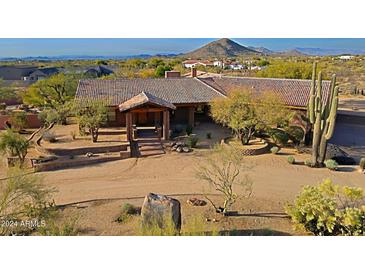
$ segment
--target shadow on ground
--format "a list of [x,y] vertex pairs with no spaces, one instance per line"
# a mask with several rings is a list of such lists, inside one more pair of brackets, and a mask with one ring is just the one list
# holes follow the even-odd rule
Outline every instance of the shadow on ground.
[[290,236],[292,235],[286,232],[279,231],[268,229],[250,229],[248,230],[227,230],[221,231],[220,230],[219,235],[224,236]]

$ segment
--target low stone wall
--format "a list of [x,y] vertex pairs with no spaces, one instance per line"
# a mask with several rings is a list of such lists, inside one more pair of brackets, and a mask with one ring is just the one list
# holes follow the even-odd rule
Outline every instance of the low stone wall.
[[68,149],[52,148],[48,148],[42,147],[42,153],[46,152],[47,150],[48,154],[61,156],[78,155],[84,155],[87,153],[94,153],[92,154],[105,153],[112,152],[127,151],[129,146],[129,144],[120,144],[122,145],[104,146],[92,147],[72,148]]
[[[36,172],[64,169],[75,167],[86,166],[106,162],[113,161],[130,158],[131,157],[131,153],[130,149],[128,145],[123,145],[123,150],[120,151],[119,155],[105,156],[92,158],[70,159],[61,159],[35,164],[33,166]],[[118,150],[114,152],[119,152]],[[86,154],[87,152],[83,153]]]
[[52,161],[44,163],[36,164],[35,163],[34,168],[35,172],[48,171],[63,169],[96,164],[106,162],[118,160],[122,159],[121,157],[117,156],[113,156],[109,157],[105,157],[92,159],[93,158],[63,160],[61,161]]
[[[26,115],[27,123],[27,128],[38,128],[42,126],[42,123],[38,117],[38,115],[36,114],[31,114],[27,113]],[[4,129],[5,127],[5,122],[10,120],[11,116],[9,115],[0,115],[0,130]]]

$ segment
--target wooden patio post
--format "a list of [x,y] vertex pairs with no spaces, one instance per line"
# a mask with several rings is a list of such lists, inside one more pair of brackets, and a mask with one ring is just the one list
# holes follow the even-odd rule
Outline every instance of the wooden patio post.
[[133,132],[132,127],[132,114],[129,110],[127,113],[126,111],[126,129],[127,139],[128,141],[132,141],[133,140],[132,136]]
[[165,140],[169,140],[170,121],[170,117],[169,110],[164,110],[163,113],[163,139]]

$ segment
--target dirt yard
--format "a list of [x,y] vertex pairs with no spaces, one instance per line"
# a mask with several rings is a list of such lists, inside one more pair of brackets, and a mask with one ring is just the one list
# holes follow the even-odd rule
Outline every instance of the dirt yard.
[[[210,146],[229,134],[225,129],[218,130],[211,125],[206,127],[201,127],[195,131],[200,140],[200,148],[195,149],[192,153],[182,154],[171,152],[161,156],[155,156],[144,158],[132,158],[89,166],[39,173],[46,185],[56,187],[58,191],[55,195],[55,200],[58,205],[67,205],[64,210],[64,216],[76,214],[80,218],[78,223],[82,230],[81,235],[137,235],[139,218],[135,217],[126,224],[119,224],[114,221],[124,203],[129,202],[141,207],[143,201],[143,197],[150,192],[169,195],[177,198],[181,201],[184,220],[194,215],[200,215],[202,219],[208,218],[215,218],[211,206],[193,207],[186,204],[187,199],[193,197],[201,198],[204,193],[216,193],[205,183],[195,177],[198,164],[203,162]],[[340,171],[331,171],[324,168],[320,169],[311,169],[302,165],[290,165],[287,161],[288,155],[294,155],[297,160],[310,159],[310,154],[299,154],[293,149],[288,148],[282,150],[276,155],[268,154],[256,156],[249,156],[245,159],[243,164],[250,166],[248,174],[253,183],[253,192],[252,197],[237,204],[237,210],[241,213],[241,217],[230,217],[208,225],[220,231],[232,231],[227,234],[252,235],[285,235],[294,233],[289,220],[283,217],[285,203],[292,201],[304,185],[314,185],[328,178],[341,185],[357,186],[365,188],[365,175],[355,171],[355,167],[340,167]],[[207,139],[206,132],[212,132],[212,139]]]

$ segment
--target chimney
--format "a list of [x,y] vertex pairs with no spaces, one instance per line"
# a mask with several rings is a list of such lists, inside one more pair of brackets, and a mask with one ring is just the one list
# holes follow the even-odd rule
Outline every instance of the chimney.
[[197,68],[196,67],[192,67],[191,70],[191,77],[195,77],[193,78],[197,77]]
[[179,71],[165,71],[165,78],[180,78],[181,76],[181,75]]

